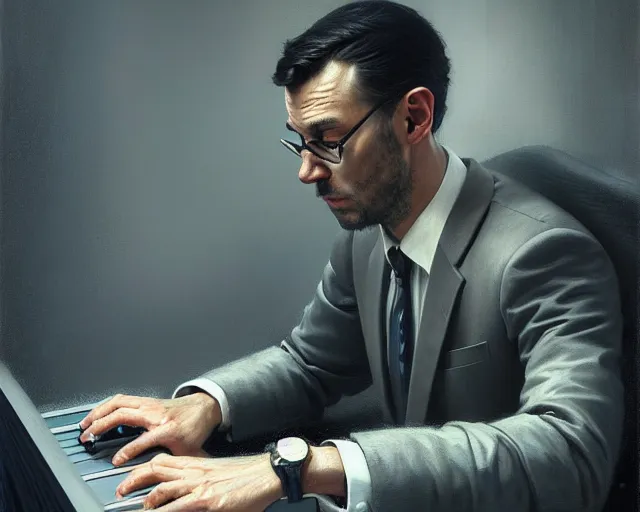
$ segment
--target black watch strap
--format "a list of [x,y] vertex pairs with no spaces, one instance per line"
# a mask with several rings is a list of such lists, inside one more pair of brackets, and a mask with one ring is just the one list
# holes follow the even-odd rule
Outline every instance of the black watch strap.
[[284,468],[287,482],[286,487],[286,493],[289,503],[301,501],[303,497],[301,477],[301,466],[285,466]]

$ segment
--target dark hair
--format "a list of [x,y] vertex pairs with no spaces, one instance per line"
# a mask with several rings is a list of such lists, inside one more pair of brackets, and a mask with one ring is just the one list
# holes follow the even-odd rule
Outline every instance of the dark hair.
[[[329,61],[334,60],[356,65],[357,86],[365,103],[372,105],[391,97],[399,98],[413,88],[422,86],[428,88],[435,97],[432,131],[436,132],[440,126],[446,110],[446,101],[450,78],[450,62],[445,52],[445,45],[440,35],[428,21],[413,9],[387,0],[368,0],[352,2],[336,9],[319,20],[303,33],[285,43],[283,52],[272,78],[275,85],[282,86],[294,91],[320,72]],[[396,102],[390,105],[395,111]]]

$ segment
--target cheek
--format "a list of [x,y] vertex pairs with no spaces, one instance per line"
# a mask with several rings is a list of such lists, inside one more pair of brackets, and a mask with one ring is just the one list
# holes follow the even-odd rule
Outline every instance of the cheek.
[[345,168],[336,170],[333,174],[332,183],[336,190],[349,195],[365,203],[372,197],[388,178],[387,174],[391,171],[385,163],[389,160],[387,153],[380,143],[373,141],[369,143],[364,140],[357,140],[358,144],[351,147],[350,154],[345,156],[349,163]]
[[384,178],[381,174],[382,170],[369,163],[364,165],[358,169],[348,184],[350,188],[351,195],[360,205],[367,205],[376,200],[381,187],[383,188]]
[[335,187],[344,193],[357,198],[362,198],[371,187],[372,181],[375,181],[375,173],[372,171],[370,162],[364,159],[360,161],[351,163],[348,169],[344,169],[342,173],[340,172],[334,174],[335,180]]

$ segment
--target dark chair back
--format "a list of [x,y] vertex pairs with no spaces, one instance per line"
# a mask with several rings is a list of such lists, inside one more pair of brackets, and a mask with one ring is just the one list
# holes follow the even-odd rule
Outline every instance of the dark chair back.
[[606,507],[603,512],[637,511],[638,483],[638,461],[637,428],[638,423],[637,386],[638,365],[636,355],[638,336],[638,269],[640,261],[640,254],[638,241],[640,204],[638,186],[629,180],[606,173],[558,150],[543,146],[529,146],[506,152],[483,162],[487,167],[522,183],[546,197],[572,215],[596,237],[608,253],[618,274],[624,319],[623,352],[623,375],[625,382],[625,429],[619,469]]

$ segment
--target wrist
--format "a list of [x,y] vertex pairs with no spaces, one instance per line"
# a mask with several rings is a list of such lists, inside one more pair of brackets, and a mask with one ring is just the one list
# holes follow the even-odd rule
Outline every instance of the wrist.
[[302,468],[302,486],[304,494],[310,493],[340,497],[346,497],[345,473],[341,458],[338,449],[333,446],[323,446],[321,447],[311,446],[309,455]]
[[209,394],[204,392],[198,392],[194,394],[194,398],[198,401],[199,406],[202,408],[204,415],[204,424],[207,425],[207,431],[209,436],[221,423],[222,419],[222,411],[219,402]]
[[268,475],[266,486],[266,493],[268,505],[269,505],[285,497],[286,497],[282,486],[282,482],[274,470],[271,464],[271,455],[268,453],[260,456],[262,461],[263,461],[268,469],[265,469],[265,474]]

